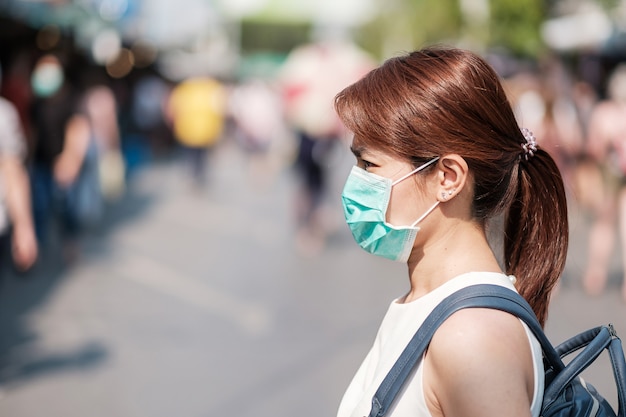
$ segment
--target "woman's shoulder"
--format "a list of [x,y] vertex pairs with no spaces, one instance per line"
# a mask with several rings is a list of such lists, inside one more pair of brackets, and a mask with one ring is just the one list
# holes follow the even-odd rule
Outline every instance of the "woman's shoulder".
[[446,349],[462,346],[464,351],[474,353],[480,353],[482,348],[488,348],[493,351],[499,348],[509,350],[519,345],[515,342],[523,342],[521,347],[528,348],[528,338],[525,330],[519,319],[515,316],[503,311],[486,308],[466,308],[456,312],[443,322],[433,337],[432,347],[440,347]]
[[[426,392],[436,392],[436,403],[463,409],[477,403],[485,403],[479,400],[485,392],[489,392],[492,400],[500,397],[510,399],[516,403],[516,409],[529,410],[533,385],[533,362],[526,332],[519,319],[505,312],[491,309],[471,308],[456,312],[440,326],[432,340],[427,353],[425,366]],[[483,415],[497,415],[497,407],[494,412]]]
[[[528,334],[519,318],[507,312],[488,308],[468,308],[457,311],[441,324],[434,336],[429,349],[434,359],[440,357],[449,363],[452,356],[461,364],[469,360],[476,362],[482,360],[489,362],[496,360],[506,361],[529,352]],[[477,284],[496,284],[515,291],[515,278],[501,273],[478,272],[459,276],[446,292],[453,292],[462,288]]]

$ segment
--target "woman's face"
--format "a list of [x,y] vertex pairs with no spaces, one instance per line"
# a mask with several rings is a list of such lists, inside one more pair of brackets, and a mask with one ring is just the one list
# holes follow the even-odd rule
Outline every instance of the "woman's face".
[[[386,214],[386,221],[395,226],[407,226],[412,224],[429,209],[436,200],[435,194],[428,200],[426,189],[421,184],[427,182],[416,182],[414,176],[410,176],[405,179],[393,185],[389,204]],[[369,172],[389,179],[393,182],[401,178],[416,168],[408,161],[361,144],[356,137],[352,144],[351,149],[357,160],[357,166]],[[426,175],[419,172],[413,175]]]

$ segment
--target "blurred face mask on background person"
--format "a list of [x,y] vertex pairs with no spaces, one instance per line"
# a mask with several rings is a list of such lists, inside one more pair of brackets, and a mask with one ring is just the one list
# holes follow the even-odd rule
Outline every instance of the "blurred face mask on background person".
[[440,158],[436,157],[394,182],[390,179],[369,172],[357,166],[353,167],[342,192],[342,200],[345,218],[355,240],[360,247],[373,254],[399,262],[406,262],[410,254],[418,232],[420,228],[415,226],[420,222],[438,206],[439,200],[411,225],[405,226],[395,226],[386,222],[386,214],[393,186],[424,169]]
[[64,75],[60,63],[51,59],[38,63],[33,72],[31,78],[31,84],[34,94],[39,97],[49,97],[55,94],[60,88],[64,80]]

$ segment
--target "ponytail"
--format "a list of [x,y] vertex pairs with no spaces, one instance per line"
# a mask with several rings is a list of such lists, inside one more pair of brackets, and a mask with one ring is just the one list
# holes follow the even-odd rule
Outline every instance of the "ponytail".
[[546,321],[551,292],[561,275],[565,265],[569,235],[566,196],[562,177],[553,159],[544,150],[538,149],[527,161],[523,156],[513,169],[510,186],[515,194],[505,220],[504,255],[506,273],[514,275],[517,279],[517,287],[520,294],[529,302],[543,327]]

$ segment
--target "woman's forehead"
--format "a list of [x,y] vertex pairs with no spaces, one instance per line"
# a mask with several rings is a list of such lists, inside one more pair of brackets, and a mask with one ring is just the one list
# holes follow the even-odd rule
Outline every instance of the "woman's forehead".
[[352,152],[355,156],[359,157],[364,154],[376,153],[376,148],[372,147],[371,144],[365,142],[361,140],[356,136],[354,136],[351,144],[350,148]]
[[371,143],[371,141],[362,140],[359,136],[355,135],[354,134],[351,145],[351,149],[355,154],[360,153],[369,152],[367,153],[376,152],[380,152],[380,149]]
[[354,137],[350,149],[357,158],[363,156],[380,158],[391,159],[398,159],[397,156],[391,154],[382,150],[382,148],[374,145],[370,142],[366,142]]

